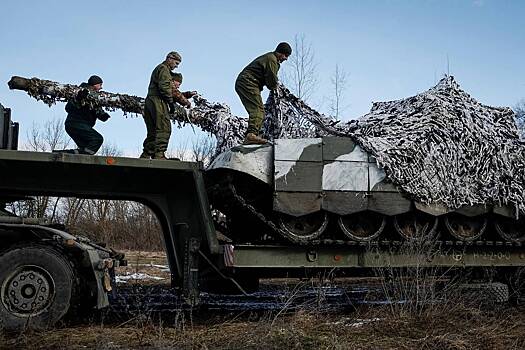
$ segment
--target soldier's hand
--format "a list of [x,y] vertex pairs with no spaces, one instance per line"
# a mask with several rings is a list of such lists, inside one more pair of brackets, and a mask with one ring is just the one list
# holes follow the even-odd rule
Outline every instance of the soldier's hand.
[[190,107],[191,109],[191,103],[189,100],[185,106],[185,107],[189,109]]
[[111,116],[107,113],[104,113],[102,114],[97,118],[104,122],[108,120],[110,117]]
[[168,103],[168,110],[170,114],[173,114],[175,112],[176,108],[175,103],[171,102],[172,103]]
[[78,100],[82,100],[86,98],[89,94],[89,91],[86,89],[80,89],[77,94],[77,98]]

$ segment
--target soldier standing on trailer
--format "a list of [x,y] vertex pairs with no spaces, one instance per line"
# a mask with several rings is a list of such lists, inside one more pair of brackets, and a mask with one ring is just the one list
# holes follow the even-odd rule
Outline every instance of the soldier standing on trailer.
[[244,144],[266,144],[267,140],[259,136],[264,117],[264,106],[262,101],[261,92],[266,85],[271,90],[276,89],[278,82],[277,74],[280,67],[280,63],[286,61],[292,52],[291,46],[285,42],[280,42],[273,52],[270,52],[258,57],[245,67],[238,76],[235,85],[235,89],[249,115],[248,127],[245,138]]
[[151,75],[147,96],[145,100],[145,107],[143,115],[147,130],[147,136],[143,143],[143,151],[139,158],[167,159],[165,155],[171,134],[171,124],[169,114],[175,113],[176,107],[173,97],[172,88],[172,80],[171,71],[179,66],[183,57],[178,53],[173,51],[167,54],[166,58],[163,62],[156,66]]

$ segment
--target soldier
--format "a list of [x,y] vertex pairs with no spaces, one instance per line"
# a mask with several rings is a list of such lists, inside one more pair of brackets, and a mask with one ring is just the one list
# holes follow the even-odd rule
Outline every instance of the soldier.
[[143,145],[143,151],[139,158],[167,159],[164,152],[166,151],[171,133],[171,126],[169,114],[176,112],[176,106],[173,100],[171,71],[178,67],[182,59],[179,53],[175,51],[168,53],[165,60],[154,69],[151,75],[147,96],[145,100],[145,109],[143,115],[147,130],[147,135]]
[[263,144],[268,141],[258,135],[260,131],[264,117],[264,107],[261,96],[261,92],[264,86],[271,90],[277,88],[278,79],[277,74],[280,67],[280,63],[286,61],[293,51],[287,42],[280,42],[274,51],[267,53],[257,58],[244,68],[238,76],[235,85],[235,89],[242,103],[249,114],[248,127],[245,138],[244,144]]
[[176,112],[175,110],[175,115],[180,117],[177,119],[187,119],[187,111],[180,106],[187,108],[191,108],[191,103],[189,99],[198,94],[196,91],[192,91],[180,92],[179,89],[183,81],[183,77],[181,73],[171,73],[172,77],[172,94],[174,101],[182,106],[177,105],[175,106]]
[[87,83],[82,83],[80,86],[81,88],[74,99],[68,101],[65,107],[65,109],[68,114],[65,123],[65,129],[67,133],[74,141],[78,148],[77,150],[73,150],[72,153],[88,154],[93,155],[97,152],[103,143],[103,139],[102,135],[93,129],[97,119],[106,122],[111,116],[101,108],[93,108],[86,99],[88,96],[101,90],[103,82],[99,76],[94,75],[89,78]]

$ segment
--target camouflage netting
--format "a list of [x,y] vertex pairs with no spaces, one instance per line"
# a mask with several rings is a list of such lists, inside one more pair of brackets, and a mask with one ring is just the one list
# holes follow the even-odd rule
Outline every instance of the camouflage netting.
[[[172,116],[172,122],[180,127],[188,123],[199,126],[204,131],[209,132],[217,138],[217,154],[230,148],[242,142],[247,125],[247,119],[238,117],[232,115],[228,106],[220,103],[210,103],[201,96],[194,96],[195,106],[189,115],[188,119],[180,119],[176,116]],[[14,76],[8,84],[11,89],[25,90],[30,96],[50,106],[58,102],[66,102],[76,96],[81,87],[71,84],[62,84],[57,82],[35,78],[30,79]],[[94,107],[101,107],[109,111],[122,110],[124,114],[141,115],[144,109],[144,98],[136,96],[101,91],[90,95],[87,99],[89,104]]]
[[[462,90],[452,77],[446,77],[430,90],[409,98],[390,102],[375,103],[369,113],[359,119],[344,123],[325,116],[312,109],[282,86],[270,94],[266,106],[266,117],[263,129],[264,136],[268,139],[314,137],[333,135],[351,137],[375,157],[379,166],[383,168],[391,180],[415,199],[424,203],[441,203],[452,209],[467,205],[482,205],[493,204],[510,205],[516,208],[516,213],[525,213],[525,143],[519,139],[512,109],[482,105]],[[178,123],[190,122],[213,134],[217,139],[217,154],[241,142],[247,126],[247,119],[232,115],[228,105],[210,102],[197,95],[188,120],[172,120]],[[78,87],[33,78],[26,79],[27,87],[13,87],[25,90],[33,97],[50,105],[57,101],[65,101],[75,95]],[[140,97],[102,92],[94,103],[110,110],[121,109],[126,113],[141,114],[144,102]]]
[[492,107],[481,104],[461,89],[452,77],[446,77],[430,90],[409,98],[395,101],[375,103],[369,113],[359,119],[345,123],[339,123],[316,112],[282,88],[277,93],[270,96],[267,106],[277,120],[281,119],[285,126],[278,127],[280,123],[266,122],[268,136],[297,137],[330,135],[349,136],[375,157],[379,166],[383,168],[391,180],[415,199],[425,203],[441,203],[452,209],[467,205],[484,205],[489,204],[510,205],[516,208],[516,214],[525,212],[525,143],[520,141],[513,111],[509,108]]
[[[24,90],[32,97],[43,102],[49,106],[53,105],[57,102],[66,102],[70,99],[74,98],[80,89],[79,86],[71,84],[62,84],[57,82],[35,78],[28,79],[14,76],[8,84],[11,89],[19,89]],[[144,99],[136,96],[121,94],[117,94],[101,91],[88,98],[88,102],[95,107],[102,107],[109,111],[114,111],[118,109],[122,110],[126,114],[142,114],[144,103]]]
[[193,98],[195,105],[191,110],[190,117],[191,122],[201,127],[204,131],[209,132],[216,137],[216,143],[215,156],[239,144],[243,141],[247,125],[247,119],[232,115],[230,109],[227,105],[219,103],[211,103],[199,95]]

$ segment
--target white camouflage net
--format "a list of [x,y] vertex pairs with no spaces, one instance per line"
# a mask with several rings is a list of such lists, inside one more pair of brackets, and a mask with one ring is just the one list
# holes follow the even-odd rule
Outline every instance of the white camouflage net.
[[349,136],[375,157],[379,166],[383,168],[391,181],[400,187],[418,201],[425,203],[440,203],[453,210],[466,205],[510,205],[516,209],[516,215],[525,213],[525,143],[520,141],[514,113],[510,108],[491,107],[481,104],[461,89],[452,77],[446,77],[430,90],[409,98],[395,101],[375,103],[370,112],[359,119],[345,123],[339,123],[314,111],[282,87],[268,98],[267,109],[271,114],[265,124],[268,137],[277,136],[283,138],[310,137],[329,135]]

